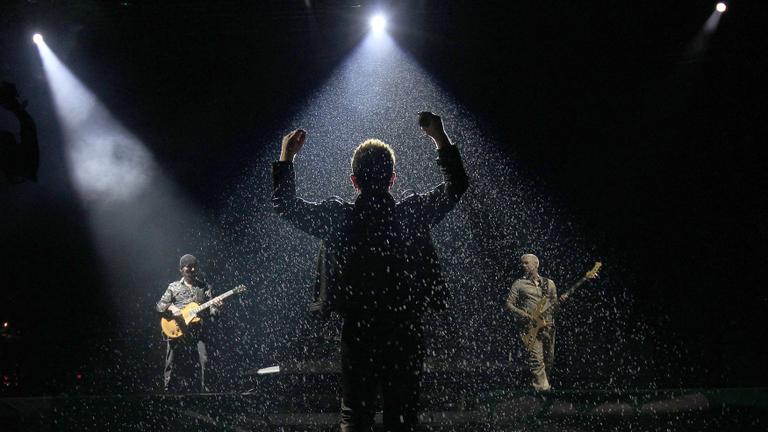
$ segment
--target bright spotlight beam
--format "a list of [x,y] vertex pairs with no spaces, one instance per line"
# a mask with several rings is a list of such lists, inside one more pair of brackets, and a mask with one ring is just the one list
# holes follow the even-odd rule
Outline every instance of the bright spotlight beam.
[[[725,7],[725,3],[718,3],[716,10],[712,12],[704,24],[702,28],[693,40],[687,54],[689,56],[696,56],[704,52],[707,48],[709,39],[711,36],[717,29]],[[723,5],[722,11],[720,5]]]
[[374,33],[379,33],[383,32],[386,28],[387,22],[385,17],[381,14],[377,14],[372,17],[370,21],[371,28]]
[[76,78],[43,41],[41,36],[36,44],[42,59],[44,69],[65,139],[69,166],[74,178],[78,191],[87,199],[110,200],[114,199],[123,200],[137,195],[147,186],[149,181],[157,172],[157,168],[150,154],[137,137],[127,130],[110,114],[105,106]]
[[[110,296],[117,304],[124,305],[145,297],[149,288],[168,272],[163,265],[180,250],[191,246],[190,241],[194,242],[197,251],[198,237],[189,238],[189,227],[207,227],[201,213],[165,176],[144,143],[116,119],[90,89],[81,82],[43,41],[36,45],[39,52],[56,113],[63,136],[62,148],[74,187],[82,200],[96,248],[105,264],[104,269],[110,280],[105,288],[110,290]],[[132,328],[145,319],[136,308],[116,308],[115,316]]]
[[35,33],[32,38],[33,42],[38,45],[43,43],[44,41],[43,37],[41,34],[37,33]]

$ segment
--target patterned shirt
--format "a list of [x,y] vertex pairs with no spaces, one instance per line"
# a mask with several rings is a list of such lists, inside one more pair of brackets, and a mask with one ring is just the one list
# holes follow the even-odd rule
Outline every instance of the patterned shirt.
[[[196,282],[198,285],[190,287],[183,283],[183,279],[170,283],[156,306],[156,310],[161,313],[165,312],[172,304],[180,309],[193,302],[200,304],[204,303],[212,298],[212,289],[211,285],[201,282]],[[216,313],[213,309],[210,313]]]

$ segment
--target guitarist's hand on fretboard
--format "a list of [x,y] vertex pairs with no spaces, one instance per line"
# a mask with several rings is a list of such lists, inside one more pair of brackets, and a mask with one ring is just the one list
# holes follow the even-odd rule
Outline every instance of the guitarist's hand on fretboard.
[[215,298],[211,300],[211,305],[209,309],[209,313],[214,316],[216,316],[220,314],[222,309],[223,303],[224,302],[220,299]]

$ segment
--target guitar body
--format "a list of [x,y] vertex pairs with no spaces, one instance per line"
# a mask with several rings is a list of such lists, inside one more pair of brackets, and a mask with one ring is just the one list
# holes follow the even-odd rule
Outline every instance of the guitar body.
[[543,317],[543,315],[546,310],[547,299],[542,299],[531,313],[531,321],[526,331],[521,336],[524,345],[529,349],[532,347],[541,331],[547,324]]
[[530,350],[537,338],[539,333],[543,327],[543,325],[537,325],[535,326],[530,326],[527,330],[521,337],[524,344]]
[[193,302],[182,308],[182,316],[170,318],[161,318],[161,328],[163,332],[168,338],[173,339],[179,338],[185,334],[184,331],[190,324],[200,323],[201,319],[194,311],[200,306],[196,303]]
[[165,318],[161,318],[161,328],[166,337],[170,339],[175,339],[183,336],[189,325],[197,323],[201,321],[199,313],[232,295],[244,292],[247,289],[245,285],[240,285],[235,288],[208,301],[200,305],[194,302],[190,303],[181,309],[182,313],[179,317]]
[[[543,317],[545,313],[552,305],[546,298],[542,298],[530,313],[530,322],[525,332],[520,336],[524,344],[529,350],[533,346],[539,334],[548,324]],[[567,291],[562,299],[566,298],[572,294],[580,285],[586,281],[595,279],[598,275],[599,271],[603,264],[598,260],[590,271]]]

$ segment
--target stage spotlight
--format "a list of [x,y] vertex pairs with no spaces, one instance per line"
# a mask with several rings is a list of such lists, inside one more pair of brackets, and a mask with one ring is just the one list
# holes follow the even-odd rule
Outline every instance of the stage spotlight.
[[43,38],[41,34],[37,33],[35,33],[32,39],[35,44],[40,44],[43,42]]
[[381,14],[377,14],[371,18],[370,22],[371,28],[374,33],[380,33],[384,31],[386,27],[387,22],[385,17]]
[[726,3],[722,2],[718,2],[716,5],[716,11],[720,13],[724,13],[727,9],[727,7]]

